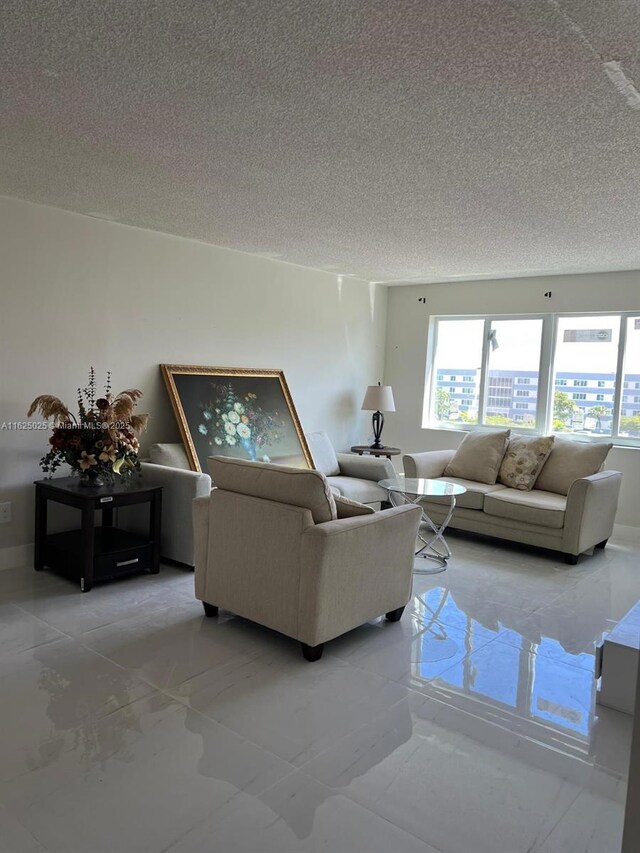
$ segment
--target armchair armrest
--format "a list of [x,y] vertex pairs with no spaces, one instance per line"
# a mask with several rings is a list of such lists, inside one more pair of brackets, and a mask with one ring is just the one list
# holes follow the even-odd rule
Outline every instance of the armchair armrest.
[[622,480],[622,472],[605,470],[573,482],[567,496],[563,541],[563,549],[566,553],[579,554],[601,542],[606,541],[612,533],[617,509],[619,492]]
[[141,469],[145,483],[163,486],[161,541],[161,553],[163,557],[189,565],[194,565],[192,525],[192,502],[194,498],[209,495],[211,490],[211,477],[207,474],[152,463],[142,462]]
[[402,506],[367,515],[335,520],[310,527],[303,533],[300,567],[298,638],[313,647],[333,638],[379,615],[404,606],[410,598],[416,538],[422,512],[418,506]]
[[431,479],[443,476],[444,470],[455,454],[455,450],[439,450],[437,451],[428,451],[419,453],[403,455],[403,466],[406,478],[422,478]]
[[196,597],[202,600],[204,595],[204,580],[206,572],[209,531],[209,512],[210,495],[193,498],[192,503],[193,547],[194,554],[195,586]]
[[340,474],[344,476],[368,480],[378,482],[383,479],[392,478],[397,476],[394,466],[389,459],[382,457],[378,458],[370,456],[360,456],[355,454],[343,453],[336,454],[340,469]]

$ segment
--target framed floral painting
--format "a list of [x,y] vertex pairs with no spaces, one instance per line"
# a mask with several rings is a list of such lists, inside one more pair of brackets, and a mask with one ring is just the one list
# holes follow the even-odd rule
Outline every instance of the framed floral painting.
[[207,457],[215,455],[224,455],[249,460],[270,462],[304,468],[314,468],[313,461],[282,370],[213,367],[163,364],[161,369],[192,469],[207,472]]

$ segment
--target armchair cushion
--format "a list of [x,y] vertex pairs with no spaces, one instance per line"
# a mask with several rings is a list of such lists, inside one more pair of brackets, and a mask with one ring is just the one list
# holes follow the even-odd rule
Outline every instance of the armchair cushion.
[[306,433],[307,442],[317,470],[322,472],[326,476],[332,476],[340,474],[340,468],[336,454],[330,439],[327,433],[323,431]]
[[179,469],[191,470],[191,468],[184,447],[181,443],[155,443],[150,448],[150,461],[151,463]]
[[337,512],[334,498],[327,481],[322,473],[314,470],[293,468],[269,463],[251,462],[223,456],[208,457],[208,468],[214,484],[220,489],[308,509],[311,513],[315,524],[337,519]]
[[554,443],[553,448],[539,475],[535,484],[536,489],[567,495],[572,484],[576,480],[590,476],[599,471],[613,445],[612,443],[590,443],[558,439]]
[[510,429],[488,433],[469,432],[457,449],[453,457],[444,470],[444,477],[452,476],[488,484],[495,484],[497,479],[499,470],[507,447]]

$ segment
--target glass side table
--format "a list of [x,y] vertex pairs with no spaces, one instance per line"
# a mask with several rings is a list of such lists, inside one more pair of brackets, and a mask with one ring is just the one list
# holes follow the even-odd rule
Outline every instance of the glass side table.
[[[421,528],[425,527],[433,533],[429,540],[419,532],[418,537],[423,544],[416,552],[416,556],[435,561],[438,565],[434,568],[414,569],[415,574],[435,574],[445,571],[451,552],[444,537],[444,532],[452,517],[456,504],[456,496],[466,493],[466,488],[457,484],[438,479],[406,478],[401,477],[379,480],[379,485],[388,491],[390,503],[394,505],[413,504],[420,505],[422,510]],[[440,525],[436,524],[425,511],[420,501],[424,498],[441,498],[450,500],[446,517]]]

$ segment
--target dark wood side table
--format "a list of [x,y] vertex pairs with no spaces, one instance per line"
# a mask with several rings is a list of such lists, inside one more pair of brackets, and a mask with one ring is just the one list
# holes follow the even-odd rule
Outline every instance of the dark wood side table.
[[[162,487],[144,485],[143,481],[113,484],[95,487],[83,486],[73,477],[36,480],[35,535],[34,569],[38,572],[48,567],[79,581],[82,593],[91,590],[94,580],[112,578],[144,570],[157,575],[160,567],[160,535]],[[149,532],[147,536],[119,529],[113,526],[113,509],[146,502],[150,503]],[[54,534],[47,534],[47,506],[49,500],[81,509],[81,528]],[[95,527],[95,510],[101,510],[102,526]]]
[[378,457],[384,456],[389,459],[393,456],[399,455],[401,452],[400,448],[390,447],[374,448],[364,445],[366,446],[352,446],[351,451],[360,455],[366,454]]

